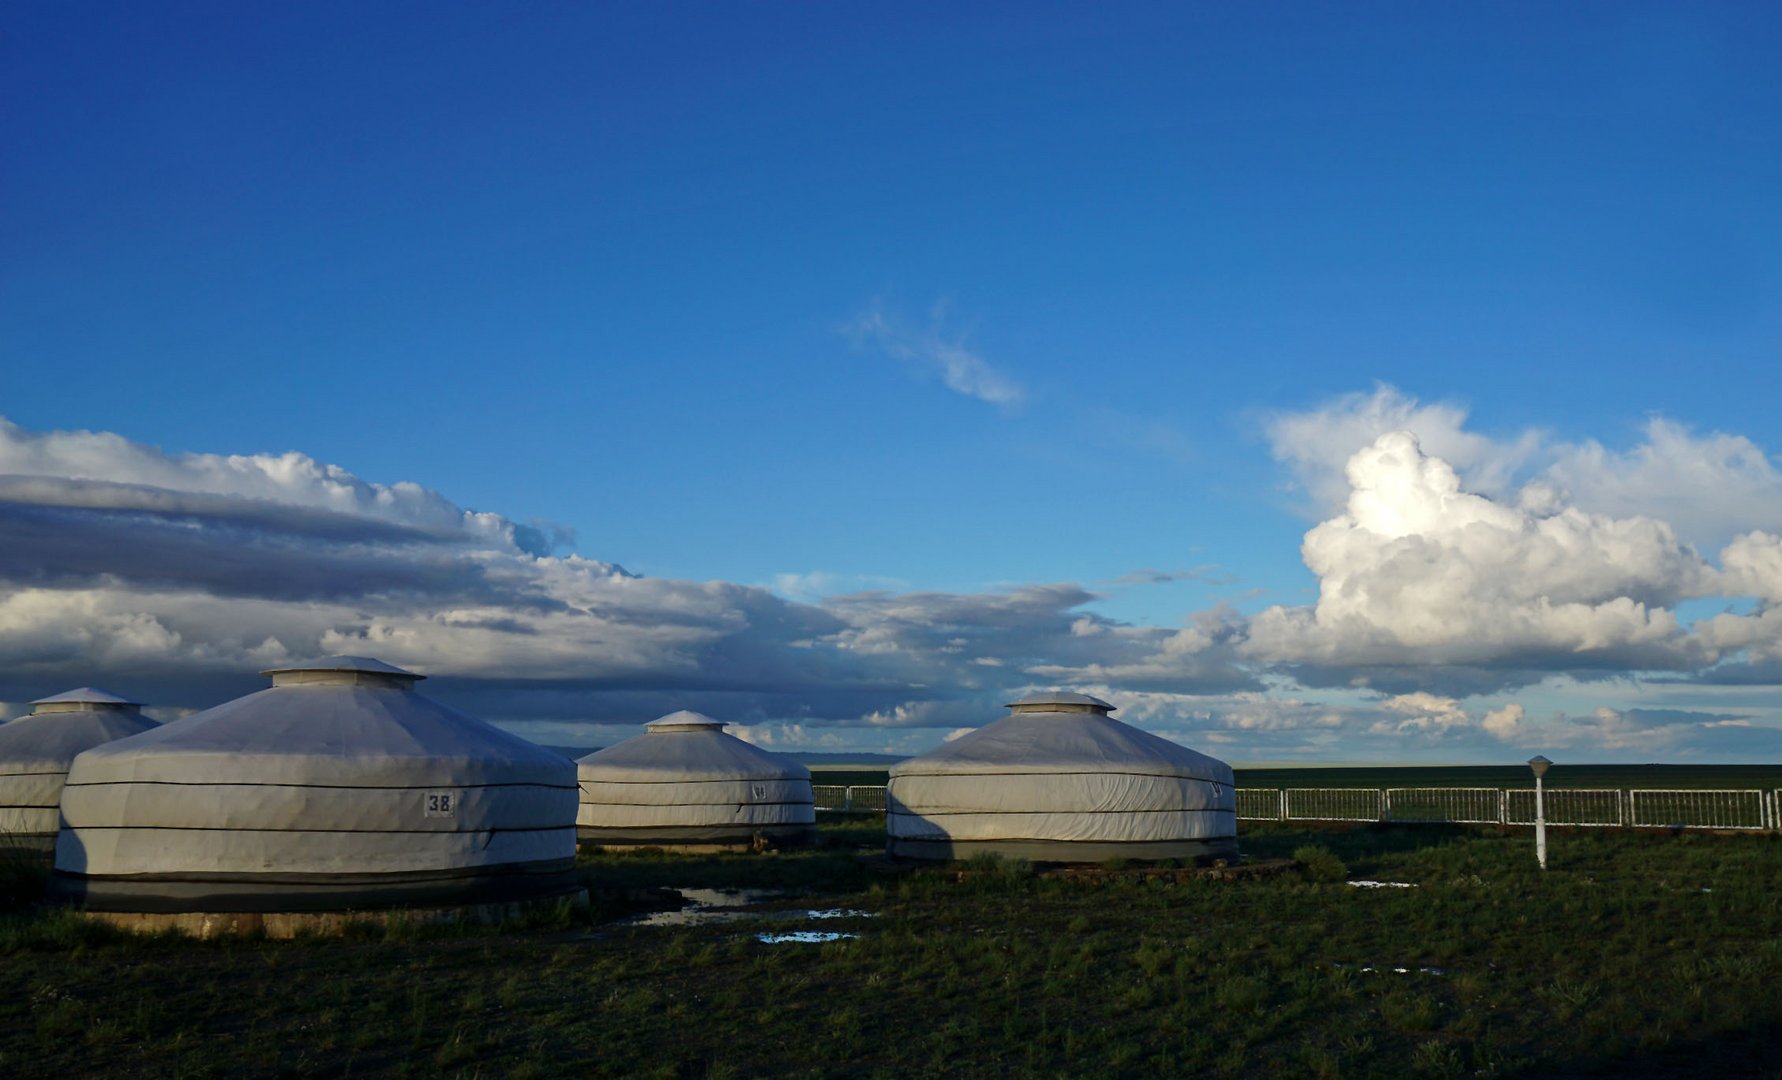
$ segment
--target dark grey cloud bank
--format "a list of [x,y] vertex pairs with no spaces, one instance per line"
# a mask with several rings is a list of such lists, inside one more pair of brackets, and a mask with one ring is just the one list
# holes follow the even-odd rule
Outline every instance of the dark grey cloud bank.
[[[1741,538],[1721,568],[1707,563],[1659,522],[1492,500],[1465,492],[1451,470],[1408,436],[1383,437],[1351,458],[1349,509],[1308,533],[1304,553],[1323,584],[1319,604],[1246,616],[1225,608],[1194,613],[1175,628],[1132,626],[1093,612],[1097,593],[1073,583],[1031,584],[977,593],[863,591],[803,604],[753,585],[649,579],[601,561],[555,552],[562,535],[462,507],[412,484],[375,485],[301,455],[171,455],[100,432],[32,433],[0,420],[0,699],[14,703],[77,684],[112,684],[168,707],[199,708],[260,685],[256,669],[321,653],[363,652],[437,675],[435,693],[559,745],[606,741],[621,727],[688,706],[749,726],[762,741],[842,746],[868,737],[904,748],[995,717],[999,702],[1031,686],[1068,685],[1119,693],[1146,726],[1267,753],[1315,753],[1334,739],[1488,742],[1540,726],[1454,699],[1510,692],[1559,674],[1586,681],[1664,672],[1671,682],[1773,681],[1782,645],[1766,606],[1782,596],[1782,543],[1759,533]],[[1548,728],[1557,740],[1582,731],[1635,746],[1700,736],[1748,750],[1776,731],[1744,713],[1680,713],[1659,724],[1633,710]],[[1734,588],[1758,606],[1693,629],[1678,624],[1667,604]],[[1118,586],[1219,573],[1137,570]],[[1349,695],[1345,704],[1295,699],[1309,690]]]

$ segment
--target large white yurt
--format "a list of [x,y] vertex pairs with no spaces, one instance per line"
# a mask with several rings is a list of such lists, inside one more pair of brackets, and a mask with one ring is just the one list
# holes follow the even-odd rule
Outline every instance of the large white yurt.
[[757,845],[793,846],[816,838],[810,770],[788,757],[763,750],[724,732],[722,723],[695,712],[679,711],[645,725],[646,732],[577,760],[580,802],[577,818],[578,836],[585,843],[602,846],[691,847]]
[[575,769],[569,760],[415,692],[418,675],[367,657],[338,656],[269,670],[272,687],[86,752],[74,760],[62,798],[63,827],[57,842],[53,892],[92,911],[118,913],[334,912],[403,908],[456,908],[574,894]]
[[155,728],[155,723],[140,712],[140,704],[101,689],[85,687],[32,702],[33,713],[0,726],[0,846],[51,849],[58,826],[59,802],[70,765],[78,754],[95,746]]
[[1226,763],[1111,718],[1114,705],[1081,693],[1052,692],[1029,695],[1009,704],[1010,715],[891,768],[887,797],[888,852],[894,856],[955,860],[982,853],[1054,862],[1096,862],[1114,859],[1237,859],[1234,773]]

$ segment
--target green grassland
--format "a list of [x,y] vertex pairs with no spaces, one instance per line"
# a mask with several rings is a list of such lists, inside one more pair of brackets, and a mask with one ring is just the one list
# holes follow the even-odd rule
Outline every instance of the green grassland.
[[883,786],[889,781],[888,769],[860,767],[862,768],[812,768],[812,780],[814,784],[835,785],[850,785]]
[[[1638,834],[1616,830],[1554,831],[1550,871],[1536,870],[1527,833],[1426,826],[1317,830],[1271,825],[1244,832],[1248,859],[1300,856],[1306,870],[1267,879],[1168,883],[1124,876],[1096,884],[1039,877],[1023,864],[984,862],[964,881],[943,870],[900,871],[869,854],[882,843],[882,822],[871,817],[826,824],[822,848],[769,856],[598,855],[582,859],[598,901],[587,916],[562,910],[507,930],[377,931],[343,939],[288,942],[131,939],[31,905],[42,871],[20,863],[0,868],[0,1075],[24,1077],[293,1075],[781,1077],[964,1076],[1782,1076],[1782,837]],[[612,920],[653,887],[760,885],[794,890],[762,909],[840,908],[861,912],[813,925],[860,936],[824,944],[761,944],[752,921],[677,927],[628,926]],[[1350,888],[1343,876],[1411,882],[1416,888]]]
[[[1532,787],[1532,776],[1525,764],[1494,766],[1344,766],[1236,768],[1236,785],[1255,788],[1357,788],[1452,787],[1518,788]],[[1560,764],[1549,772],[1545,784],[1559,788],[1650,789],[1782,789],[1782,765],[1580,765]],[[820,784],[886,785],[889,773],[882,769],[814,770],[813,781]]]

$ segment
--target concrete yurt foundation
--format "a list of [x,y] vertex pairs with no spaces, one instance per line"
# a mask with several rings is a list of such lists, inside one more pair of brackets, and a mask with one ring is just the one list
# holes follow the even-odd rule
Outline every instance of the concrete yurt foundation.
[[1008,705],[1012,714],[923,754],[892,765],[887,793],[887,852],[894,857],[952,861],[983,854],[1055,863],[1096,863],[1114,859],[1237,861],[1234,776],[1230,767],[1221,761],[1111,718],[1111,704],[1084,694],[1055,692],[1030,695]]
[[585,910],[589,905],[588,890],[578,887],[559,895],[517,900],[451,906],[326,912],[224,912],[142,913],[83,910],[84,918],[133,933],[152,934],[175,932],[202,939],[233,937],[263,937],[276,940],[287,940],[299,937],[338,937],[367,927],[385,929],[395,926],[423,926],[453,924],[492,926],[519,920],[565,903],[573,910]]
[[487,919],[495,912],[586,897],[574,873],[576,791],[573,762],[415,692],[418,675],[364,657],[335,657],[268,671],[272,688],[82,753],[68,772],[51,894],[115,925],[151,930],[173,927],[209,934],[230,925],[278,935],[284,926],[328,927],[375,919]]
[[585,845],[608,847],[653,847],[690,853],[803,846],[816,839],[814,804],[809,769],[788,757],[763,750],[724,732],[722,723],[694,712],[678,711],[647,724],[645,733],[577,760],[580,800],[577,818],[578,840]]

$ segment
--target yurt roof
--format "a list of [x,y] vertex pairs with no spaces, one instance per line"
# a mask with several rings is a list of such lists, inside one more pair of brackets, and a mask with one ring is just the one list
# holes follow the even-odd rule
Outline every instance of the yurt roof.
[[87,704],[125,706],[141,706],[141,702],[134,701],[102,689],[91,687],[82,687],[76,689],[34,700],[31,705],[60,704]]
[[272,669],[275,676],[289,672],[341,672],[363,677],[340,682],[307,682],[276,685],[163,725],[125,743],[101,746],[82,759],[81,772],[85,782],[192,782],[195,776],[227,777],[231,783],[304,784],[326,778],[336,786],[527,783],[544,774],[558,780],[569,763],[559,755],[405,687],[412,674],[374,659],[333,657],[301,667]]
[[0,775],[34,774],[48,772],[65,772],[75,756],[95,746],[148,731],[157,725],[139,711],[136,703],[99,689],[84,688],[32,702],[45,709],[0,725]]
[[[1231,783],[1231,768],[1217,759],[1105,715],[1099,711],[1018,711],[927,752],[892,765],[891,776],[982,774],[1126,772],[1136,774],[1178,776]],[[1065,702],[1080,707],[1098,699]]]
[[694,712],[682,711],[666,715],[646,725],[646,732],[577,760],[580,780],[631,783],[649,783],[749,779],[809,779],[809,769],[791,758],[762,749],[722,731],[722,723]]

